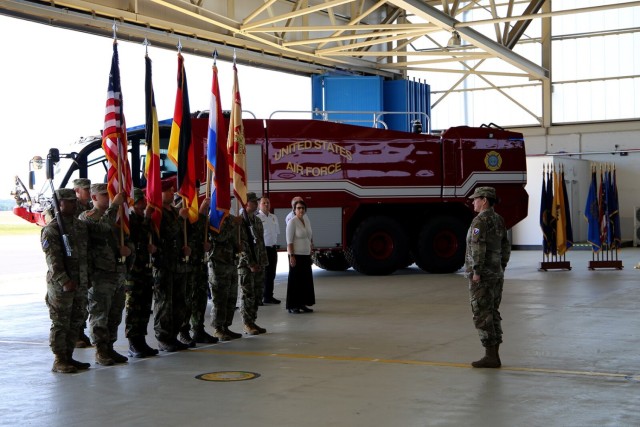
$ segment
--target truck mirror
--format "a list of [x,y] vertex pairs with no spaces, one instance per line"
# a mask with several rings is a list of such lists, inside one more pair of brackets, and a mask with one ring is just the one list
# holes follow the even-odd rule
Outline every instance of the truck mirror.
[[60,159],[59,150],[55,148],[51,148],[47,156],[46,163],[46,175],[47,179],[53,179],[54,175],[54,166]]

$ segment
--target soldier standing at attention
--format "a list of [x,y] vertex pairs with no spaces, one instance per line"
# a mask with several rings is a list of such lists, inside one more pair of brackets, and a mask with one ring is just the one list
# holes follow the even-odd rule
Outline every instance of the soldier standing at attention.
[[255,214],[258,207],[258,197],[252,192],[247,194],[247,204],[242,215],[243,223],[241,227],[241,239],[243,248],[238,265],[238,283],[242,291],[242,299],[241,312],[244,324],[244,334],[255,335],[266,333],[266,329],[255,324],[259,305],[262,301],[264,290],[264,270],[268,263],[267,255],[264,240],[264,233],[262,222]]
[[238,293],[238,287],[237,264],[240,247],[238,237],[239,227],[243,220],[230,214],[221,224],[219,233],[212,232],[212,250],[210,254],[208,265],[209,269],[209,283],[211,291],[213,305],[211,313],[211,324],[215,330],[213,336],[222,341],[228,341],[243,336],[229,329],[233,321]]
[[[78,178],[73,180],[73,186],[77,199],[77,205],[76,216],[80,216],[84,211],[91,210],[93,207],[91,200],[90,190],[91,182],[88,178]],[[87,312],[83,323],[79,332],[78,339],[76,343],[76,348],[84,348],[92,346],[89,338],[85,333],[88,316],[88,312]]]
[[492,187],[478,187],[469,199],[473,199],[474,211],[479,213],[472,222],[468,231],[465,267],[466,274],[469,281],[470,300],[474,324],[478,332],[482,344],[485,348],[485,356],[477,361],[471,363],[474,368],[499,368],[501,364],[498,350],[502,340],[501,317],[499,311],[502,296],[504,277],[504,272],[510,257],[510,244],[508,240],[503,218],[495,212],[493,206],[497,203],[496,190]]
[[151,211],[145,216],[147,204],[144,193],[141,189],[135,188],[133,192],[134,205],[130,218],[130,240],[135,248],[135,256],[125,289],[126,293],[125,324],[125,334],[129,341],[129,347],[128,356],[136,358],[141,358],[158,355],[158,350],[148,346],[145,338],[152,309],[153,289],[153,271],[152,267],[153,255],[157,250],[156,246],[152,243]]
[[[49,343],[55,357],[52,372],[71,373],[90,368],[90,364],[76,361],[72,357],[79,330],[86,316],[87,309],[88,255],[89,237],[91,233],[98,233],[102,230],[111,230],[118,207],[124,200],[122,193],[116,196],[112,205],[98,223],[86,223],[76,218],[77,200],[74,190],[62,188],[55,192],[60,203],[60,218],[55,218],[41,230],[41,245],[46,258],[48,268],[47,277],[47,294],[45,299],[52,322]],[[71,256],[67,256],[61,237],[58,221],[62,221],[65,232],[69,238]]]
[[[189,237],[189,245],[192,249],[190,260],[191,270],[187,275],[186,290],[186,308],[185,317],[180,331],[179,340],[192,348],[196,343],[211,344],[218,342],[218,338],[209,335],[204,329],[204,321],[208,298],[207,294],[208,282],[208,269],[205,260],[211,247],[208,237],[208,227],[209,219],[206,214],[209,208],[209,198],[205,198],[200,205],[198,221],[192,225]],[[191,330],[194,335],[189,335]]]
[[[115,226],[108,230],[91,235],[89,251],[90,267],[90,288],[88,294],[88,304],[90,330],[92,341],[96,346],[96,363],[107,366],[117,363],[125,363],[129,359],[115,351],[113,347],[117,339],[118,326],[120,325],[125,304],[125,289],[127,266],[123,259],[132,254],[132,248],[125,244],[121,245],[119,237],[119,231]],[[106,183],[91,184],[91,192],[94,208],[81,214],[79,219],[88,223],[98,223],[109,208],[109,197]]]
[[173,204],[174,195],[176,190],[176,177],[174,176],[162,182],[162,194],[163,212],[160,230],[160,239],[154,265],[154,300],[155,306],[154,329],[160,351],[172,352],[188,349],[189,345],[182,343],[177,338],[185,316],[185,286],[189,269],[188,258],[191,254],[191,250],[184,238],[184,225],[188,217],[188,212],[186,208],[178,210]]

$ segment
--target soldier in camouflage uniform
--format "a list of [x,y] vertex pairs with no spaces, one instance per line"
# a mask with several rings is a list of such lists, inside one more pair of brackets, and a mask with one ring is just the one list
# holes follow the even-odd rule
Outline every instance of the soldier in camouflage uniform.
[[[114,344],[117,340],[117,334],[125,304],[125,286],[127,270],[127,266],[124,260],[132,254],[132,247],[128,246],[127,242],[120,242],[119,229],[115,226],[110,229],[90,236],[89,259],[90,270],[88,300],[89,322],[92,341],[96,346],[96,362],[102,365],[109,366],[115,363],[125,363],[128,359],[114,350]],[[107,184],[91,184],[91,192],[94,208],[81,214],[79,219],[88,223],[98,223],[109,208],[109,196],[107,190]]]
[[186,307],[185,318],[182,325],[179,337],[180,341],[194,347],[196,343],[210,344],[218,342],[218,338],[212,336],[205,331],[204,321],[208,298],[207,292],[208,286],[208,269],[206,259],[211,248],[208,236],[208,226],[209,220],[206,214],[209,208],[209,199],[205,198],[200,205],[200,213],[198,221],[192,227],[192,232],[189,236],[189,245],[193,250],[190,258],[191,270],[187,275],[186,292]]
[[209,275],[209,282],[213,303],[211,314],[211,324],[214,329],[214,336],[221,341],[227,341],[241,337],[241,334],[234,332],[229,329],[233,321],[238,293],[238,287],[237,266],[239,250],[239,227],[242,222],[241,218],[230,215],[222,222],[219,232],[212,232],[212,250],[208,259]]
[[[73,186],[77,199],[77,205],[76,216],[79,217],[82,212],[93,209],[90,192],[91,181],[87,178],[78,178],[73,180]],[[84,332],[87,326],[88,312],[86,312],[85,320],[80,329],[78,339],[76,343],[76,348],[82,348],[91,347],[91,341]]]
[[154,258],[154,302],[155,306],[154,329],[160,351],[173,352],[188,349],[188,345],[180,342],[177,338],[185,316],[185,286],[188,272],[190,268],[187,257],[191,256],[191,250],[184,238],[184,229],[188,214],[187,209],[183,208],[179,210],[172,204],[176,187],[176,177],[174,176],[162,182],[162,194],[163,210],[157,254]]
[[128,356],[136,358],[141,358],[158,355],[158,350],[150,347],[146,342],[147,328],[152,311],[153,289],[152,258],[157,249],[152,241],[153,233],[150,218],[152,210],[145,215],[147,204],[144,193],[141,189],[135,188],[133,192],[134,205],[130,218],[130,240],[135,248],[135,256],[125,289],[126,294],[125,323],[125,334],[129,341],[129,347]]
[[[50,346],[55,356],[55,360],[52,368],[53,372],[70,373],[89,368],[90,364],[76,361],[72,357],[79,330],[87,311],[88,261],[88,253],[89,239],[91,234],[110,230],[114,222],[117,208],[124,200],[123,194],[116,196],[112,205],[98,223],[84,223],[75,217],[77,206],[75,193],[70,189],[58,189],[56,194],[60,202],[60,219],[55,218],[41,230],[41,245],[46,257],[48,267],[47,278],[47,294],[45,298],[52,323],[50,333]],[[61,238],[58,222],[61,219],[65,232],[68,236],[72,256],[67,257]]]
[[472,195],[474,209],[478,214],[471,223],[467,236],[467,243],[465,269],[469,284],[470,300],[474,324],[479,334],[481,342],[485,349],[485,356],[478,361],[472,362],[472,366],[478,368],[497,368],[501,366],[501,361],[499,355],[499,347],[502,342],[501,316],[499,310],[502,296],[504,277],[504,272],[510,257],[510,246],[503,218],[495,212],[493,207],[497,200],[495,189],[491,187],[478,187]]
[[262,222],[255,214],[258,207],[258,198],[255,193],[248,193],[246,209],[243,213],[243,224],[241,228],[243,251],[240,256],[238,266],[238,283],[242,292],[241,312],[244,325],[243,329],[246,334],[255,335],[266,333],[266,329],[255,324],[259,305],[263,301],[265,268],[268,264],[268,259],[264,241],[264,232]]

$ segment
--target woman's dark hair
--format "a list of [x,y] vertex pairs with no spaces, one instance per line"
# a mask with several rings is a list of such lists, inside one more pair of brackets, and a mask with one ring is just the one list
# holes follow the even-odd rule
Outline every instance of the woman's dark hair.
[[303,206],[305,210],[307,210],[307,206],[305,202],[301,200],[300,201],[296,201],[294,207],[294,212],[298,205],[302,205]]

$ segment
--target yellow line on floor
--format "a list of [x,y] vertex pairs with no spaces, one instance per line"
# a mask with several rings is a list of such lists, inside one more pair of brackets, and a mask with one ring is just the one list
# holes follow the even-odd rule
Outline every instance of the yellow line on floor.
[[[274,357],[296,359],[308,359],[338,361],[371,362],[376,363],[428,366],[460,368],[471,368],[470,364],[466,363],[458,363],[414,360],[390,359],[383,359],[367,357],[334,356],[330,355],[318,355],[302,354],[280,353],[223,350],[209,349],[193,349],[189,351],[202,352],[223,355]],[[583,371],[545,368],[533,368],[521,367],[503,366],[499,369],[503,371],[523,372],[590,377],[619,378],[624,379],[628,378],[640,381],[640,375],[627,374],[623,373]]]

